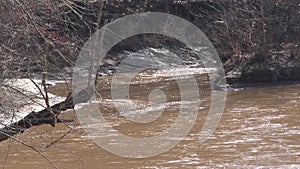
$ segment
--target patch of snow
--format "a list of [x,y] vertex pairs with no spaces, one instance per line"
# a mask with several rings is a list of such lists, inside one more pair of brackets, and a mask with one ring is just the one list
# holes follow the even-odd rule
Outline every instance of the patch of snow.
[[[41,93],[40,92],[39,87],[44,95],[44,93],[43,88],[41,84],[41,80],[39,79],[33,79],[33,80],[36,84],[36,85],[29,79],[10,79],[5,81],[5,85],[10,86],[10,88],[14,88],[14,90],[19,91],[22,104],[19,106],[14,107],[12,111],[7,113],[9,114],[7,115],[1,115],[0,113],[0,128],[4,127],[4,125],[8,125],[21,119],[33,111],[37,112],[42,110],[46,108],[46,105]],[[65,98],[48,93],[49,101],[50,106],[51,106],[60,102],[64,101]],[[46,83],[47,86],[53,86],[61,81],[47,80]]]

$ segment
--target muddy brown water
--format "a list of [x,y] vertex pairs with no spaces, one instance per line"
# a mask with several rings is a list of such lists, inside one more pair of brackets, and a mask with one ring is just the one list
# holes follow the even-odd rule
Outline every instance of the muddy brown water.
[[[31,128],[24,133],[16,137],[18,139],[42,153],[59,168],[65,169],[124,168],[241,168],[300,168],[300,85],[296,85],[256,88],[227,93],[226,107],[218,127],[209,140],[200,145],[198,138],[210,105],[210,88],[206,77],[202,75],[196,77],[201,95],[201,102],[197,119],[187,138],[170,150],[157,156],[146,158],[137,159],[121,157],[104,150],[87,137],[76,118],[74,111],[69,111],[61,116],[76,120],[72,123],[60,124],[53,128],[49,124]],[[110,100],[110,77],[101,78],[97,89],[102,95],[103,102],[99,103],[101,112],[109,123],[123,134],[133,137],[151,137],[170,127],[178,115],[178,108],[175,104],[171,106],[156,120],[146,124],[135,123],[119,115]],[[0,143],[0,167],[4,166],[8,169],[27,169],[54,168],[48,161],[35,151],[15,141],[8,140]],[[166,93],[168,102],[178,101],[181,97],[174,79],[156,79],[155,83],[150,81],[141,81],[131,86],[130,98],[147,103],[150,91],[158,87]],[[50,90],[53,94],[64,95],[64,84],[59,84]]]

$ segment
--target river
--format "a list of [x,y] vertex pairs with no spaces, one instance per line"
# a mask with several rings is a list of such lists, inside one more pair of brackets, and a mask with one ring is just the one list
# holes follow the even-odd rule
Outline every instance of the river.
[[[0,143],[0,167],[5,166],[6,169],[27,169],[54,168],[53,164],[58,168],[67,169],[80,168],[84,169],[105,168],[188,168],[293,168],[300,168],[300,84],[286,85],[267,85],[227,91],[226,104],[222,117],[214,133],[203,143],[199,143],[199,135],[204,125],[211,103],[211,91],[208,76],[203,72],[191,77],[196,79],[199,95],[199,106],[195,109],[198,113],[190,131],[185,138],[172,148],[153,157],[141,158],[127,158],[112,153],[98,146],[86,133],[83,128],[92,127],[79,122],[74,111],[65,112],[61,116],[68,119],[74,119],[74,123],[59,124],[54,128],[49,125],[44,125],[31,128],[16,138],[24,144],[8,140]],[[99,76],[97,90],[101,97],[97,97],[99,112],[113,129],[124,135],[137,138],[148,138],[153,137],[170,128],[179,116],[180,106],[190,108],[191,102],[181,100],[180,88],[174,79],[167,76],[158,76],[156,70],[147,70],[140,73],[131,83],[128,99],[113,100],[111,93],[111,76]],[[154,110],[164,110],[156,119],[152,119],[146,123],[140,123],[134,122],[136,116],[146,115]],[[52,94],[60,96],[66,96],[66,83],[59,83],[49,89]],[[201,69],[180,68],[173,71],[182,79],[187,82],[191,80],[185,76],[196,70],[201,72]],[[122,114],[116,109],[114,101],[127,105],[135,104],[139,109],[126,112]],[[149,100],[149,96],[154,89],[160,89],[157,94],[165,93],[167,101],[163,102],[155,95]],[[161,142],[153,145],[155,149],[169,142]],[[44,159],[36,150],[43,154],[49,160]],[[149,101],[157,103],[149,107]],[[192,96],[194,91],[190,91],[189,95]],[[150,61],[154,65],[160,63]],[[143,151],[150,151],[148,148]],[[24,143],[32,147],[25,146]],[[52,166],[49,161],[53,162]]]
[[[221,120],[216,130],[209,140],[200,144],[198,140],[199,132],[203,125],[210,104],[209,89],[209,85],[204,80],[201,84],[203,89],[202,100],[199,110],[199,114],[195,123],[187,138],[170,150],[157,156],[138,159],[121,157],[104,150],[88,138],[77,121],[69,125],[74,129],[59,141],[48,148],[45,148],[49,143],[54,141],[66,133],[69,129],[68,125],[60,124],[55,128],[46,125],[34,127],[17,137],[19,139],[34,147],[46,155],[54,164],[60,168],[300,168],[300,123],[300,85],[291,85],[250,88],[238,91],[231,91],[227,92],[226,106]],[[151,137],[170,125],[176,118],[176,104],[170,106],[168,112],[163,114],[156,122],[152,122],[148,125],[135,123],[125,120],[113,111],[113,108],[109,102],[109,96],[101,98],[106,101],[101,102],[101,111],[105,117],[114,127],[122,133],[134,137]],[[44,168],[53,168],[47,161],[31,149],[14,141],[9,144],[8,140],[0,144],[1,155],[0,158],[0,164],[3,165],[6,158],[7,151],[9,145],[9,149],[5,168],[12,169],[21,168],[25,169]],[[109,91],[107,87],[111,78],[107,77],[101,77],[98,90],[102,92]],[[160,86],[165,86],[166,92],[176,93],[177,89],[168,82],[164,81]],[[62,115],[68,118],[74,118],[74,112],[70,111]],[[147,100],[146,95],[140,94],[135,96],[135,99]],[[138,83],[133,93],[141,92],[140,84]],[[62,84],[56,86],[57,90],[61,90]],[[177,96],[173,96],[173,101],[178,100]],[[203,76],[198,76],[204,79],[208,79]],[[147,84],[153,87],[154,84]]]

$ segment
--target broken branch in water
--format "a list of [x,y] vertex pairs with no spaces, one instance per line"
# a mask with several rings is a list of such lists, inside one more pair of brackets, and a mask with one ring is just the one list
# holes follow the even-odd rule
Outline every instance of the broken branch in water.
[[30,128],[31,127],[40,125],[45,124],[49,124],[53,126],[55,126],[55,121],[60,122],[65,122],[67,121],[57,118],[60,113],[69,109],[73,109],[76,104],[80,103],[84,103],[88,101],[91,97],[94,91],[95,90],[91,87],[87,87],[87,88],[72,96],[70,94],[65,100],[65,101],[58,103],[48,108],[42,110],[38,112],[34,112],[34,111],[30,113],[22,119],[14,123],[8,125],[3,128],[0,129],[0,142],[5,140],[17,134],[23,133],[25,130]]

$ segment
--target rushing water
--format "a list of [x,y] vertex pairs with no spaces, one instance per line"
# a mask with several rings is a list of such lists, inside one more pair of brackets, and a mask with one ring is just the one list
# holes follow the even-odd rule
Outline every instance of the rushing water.
[[[142,159],[133,159],[116,156],[100,148],[87,137],[80,128],[77,122],[75,125],[75,130],[68,134],[61,140],[53,145],[49,148],[44,148],[48,143],[62,136],[68,129],[65,125],[61,124],[55,129],[48,126],[42,126],[31,129],[27,132],[18,137],[29,145],[33,145],[39,150],[44,153],[60,168],[197,168],[300,168],[300,113],[300,85],[292,85],[290,86],[282,86],[246,89],[241,91],[233,92],[228,92],[225,110],[220,123],[213,135],[209,140],[201,144],[198,141],[198,134],[204,122],[210,101],[209,94],[203,94],[203,100],[199,109],[199,115],[196,123],[189,134],[186,139],[169,151],[154,157]],[[107,119],[114,127],[122,133],[134,137],[150,137],[158,133],[163,129],[169,127],[176,118],[177,100],[177,96],[173,96],[174,100],[162,105],[158,105],[157,109],[169,107],[169,112],[165,113],[155,122],[149,123],[149,125],[133,123],[119,116],[115,112],[113,107],[110,102],[109,98],[103,98],[102,106],[101,110]],[[14,141],[11,145],[6,164],[6,168],[47,168],[51,168],[48,162],[32,150]],[[9,141],[1,142],[1,163],[3,165]],[[104,84],[109,84],[106,77],[101,80],[102,85],[101,89],[104,94],[108,90]],[[165,82],[166,91],[170,93],[177,93],[177,89],[169,85]],[[135,96],[135,99],[146,100],[146,94]],[[137,87],[135,92],[140,92],[141,88]]]
[[[210,84],[205,74],[199,74],[195,76],[200,93],[200,104],[198,108],[199,112],[195,123],[186,138],[170,150],[153,157],[136,159],[117,156],[103,149],[93,142],[81,128],[88,126],[82,126],[76,121],[70,125],[74,129],[69,132],[69,126],[61,123],[55,128],[45,125],[32,128],[16,138],[38,150],[42,153],[59,168],[136,168],[296,168],[300,168],[300,85],[288,85],[250,88],[227,92],[226,106],[220,123],[210,139],[203,143],[199,143],[199,134],[207,116],[210,104]],[[115,107],[110,92],[111,76],[104,76],[99,79],[97,90],[102,95],[98,99],[101,113],[113,128],[123,134],[132,137],[152,137],[169,128],[176,120],[180,106],[190,107],[191,102],[181,102],[179,89],[174,79],[167,77],[161,77],[151,70],[143,72],[132,82],[129,100],[117,100],[123,104],[137,104],[140,109],[127,112],[126,117],[122,116]],[[6,168],[14,169],[19,168],[53,168],[50,163],[33,150],[15,141],[5,141],[0,144],[0,166],[5,164]],[[140,115],[144,115],[154,110],[165,110],[157,119],[148,123],[137,123],[126,119]],[[158,88],[166,94],[167,102],[159,103],[154,106],[148,107],[150,92]],[[50,90],[54,94],[63,95],[64,84],[59,84]],[[75,118],[74,112],[69,112],[63,115],[67,118]],[[155,146],[160,146],[167,143],[163,142]],[[184,78],[185,72],[179,75]],[[191,72],[188,68],[186,72]]]

